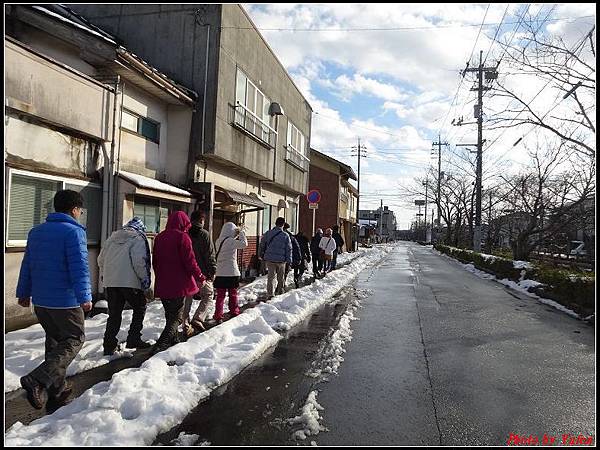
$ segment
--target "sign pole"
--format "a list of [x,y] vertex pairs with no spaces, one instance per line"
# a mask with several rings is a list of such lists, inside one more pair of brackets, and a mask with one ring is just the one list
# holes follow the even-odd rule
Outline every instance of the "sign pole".
[[312,235],[310,236],[314,236],[315,234],[315,223],[316,209],[313,209],[313,213],[312,228]]

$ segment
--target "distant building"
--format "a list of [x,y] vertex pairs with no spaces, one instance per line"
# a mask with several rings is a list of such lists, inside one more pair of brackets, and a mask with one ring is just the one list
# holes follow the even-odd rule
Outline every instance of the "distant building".
[[394,212],[387,207],[389,206],[384,206],[383,209],[381,207],[375,210],[359,210],[359,220],[375,221],[377,225],[375,231],[382,241],[387,241],[391,239],[395,239],[396,234],[397,222]]
[[[320,227],[324,230],[335,225],[339,225],[339,231],[345,241],[344,250],[348,251],[354,249],[354,243],[357,239],[356,210],[358,195],[357,189],[349,183],[349,179],[358,180],[351,167],[327,155],[311,148],[310,153],[310,165],[308,191],[315,190],[321,192],[321,200],[315,213],[315,229]],[[313,211],[309,206],[306,196],[300,196],[299,230],[303,231],[308,235],[312,233]]]

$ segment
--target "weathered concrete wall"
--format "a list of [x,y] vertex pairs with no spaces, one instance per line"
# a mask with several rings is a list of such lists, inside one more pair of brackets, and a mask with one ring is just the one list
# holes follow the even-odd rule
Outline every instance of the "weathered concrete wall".
[[44,170],[77,177],[93,175],[103,164],[103,153],[88,141],[45,126],[27,116],[20,116],[14,113],[8,113],[5,117],[5,162],[31,171]]
[[167,105],[161,101],[126,82],[123,88],[123,108],[160,123],[160,135],[158,144],[121,127],[120,136],[120,165],[119,169],[157,179],[164,176],[164,164],[161,165],[161,159],[164,163],[165,157],[161,157],[161,153],[166,156],[168,131],[167,122]]
[[20,41],[41,53],[55,60],[89,76],[97,75],[95,67],[82,60],[81,54],[81,50],[78,46],[55,37],[51,35],[47,32],[25,24],[21,24],[18,34],[16,38]]
[[[81,5],[68,5],[95,24],[123,40],[129,49],[175,80],[195,90],[200,95],[192,123],[191,147],[196,157],[201,157],[203,152],[233,163],[260,178],[272,179],[274,153],[232,127],[229,118],[229,104],[235,102],[235,85],[237,63],[271,100],[281,103],[286,114],[300,130],[308,143],[310,139],[311,110],[309,106],[271,50],[256,30],[223,28],[219,27],[253,27],[240,5],[203,5],[199,4],[179,5]],[[308,175],[284,161],[287,136],[287,120],[284,116],[278,122],[276,183],[297,193],[305,193]],[[208,75],[205,85],[206,40],[209,34],[208,63]],[[202,120],[203,106],[206,110],[206,121]],[[202,130],[204,126],[205,133],[203,150]],[[207,100],[204,105],[205,87]]]
[[171,183],[183,185],[187,182],[188,173],[190,136],[193,112],[191,108],[182,106],[169,105],[167,112],[167,144],[166,151],[162,155],[165,161],[160,163],[165,169],[165,181]]
[[[128,49],[174,80],[197,92],[199,96],[192,123],[191,147],[196,156],[202,153],[202,133],[205,129],[204,146],[209,151],[215,147],[215,125],[219,37],[220,35],[221,5],[191,4],[137,4],[133,5],[89,4],[69,4],[68,6],[85,17],[91,22],[124,41]],[[205,72],[207,58],[209,70],[207,79]],[[207,120],[203,121],[203,107],[205,107]],[[210,43],[207,57],[207,35]]]
[[42,119],[50,123],[76,131],[103,140],[109,140],[112,123],[112,106],[113,96],[108,90],[96,83],[51,62],[5,39],[5,100],[8,107]]

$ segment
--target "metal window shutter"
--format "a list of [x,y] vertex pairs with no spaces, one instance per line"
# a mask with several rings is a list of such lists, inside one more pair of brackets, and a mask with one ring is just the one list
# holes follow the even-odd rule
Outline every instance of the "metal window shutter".
[[54,211],[53,204],[53,200],[55,193],[61,188],[62,183],[58,181],[50,181],[18,174],[13,174],[11,184],[10,195],[8,237],[9,240],[26,240],[29,232],[33,227],[45,221],[47,215]]

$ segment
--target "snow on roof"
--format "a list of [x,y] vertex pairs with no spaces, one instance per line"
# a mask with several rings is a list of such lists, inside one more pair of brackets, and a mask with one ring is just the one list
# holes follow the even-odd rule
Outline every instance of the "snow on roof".
[[134,174],[129,172],[124,171],[120,171],[119,176],[131,182],[137,186],[143,188],[155,190],[191,197],[191,195],[188,191],[181,189],[169,184],[147,177],[138,174]]
[[56,12],[54,12],[44,7],[35,5],[30,6],[35,9],[53,17],[57,18],[62,21],[85,31],[92,34],[96,35],[104,40],[116,45],[116,41],[112,36],[105,32],[100,32],[99,29],[95,30],[90,27],[76,22]]

